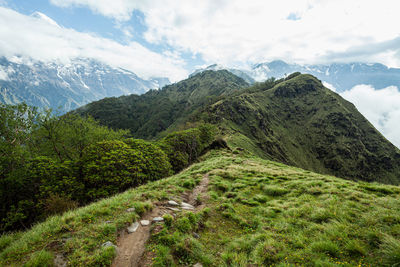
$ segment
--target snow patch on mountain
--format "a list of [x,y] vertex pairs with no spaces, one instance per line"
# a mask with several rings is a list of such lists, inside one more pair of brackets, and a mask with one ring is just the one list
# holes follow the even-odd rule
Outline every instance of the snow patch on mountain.
[[9,59],[2,57],[0,60],[0,88],[2,88],[0,95],[0,102],[14,104],[23,101],[30,105],[57,110],[63,113],[93,101],[108,97],[118,96],[130,94],[141,94],[146,92],[151,89],[157,89],[165,85],[170,83],[169,79],[162,77],[147,79],[142,79],[134,73],[123,69],[107,65],[95,60],[89,59],[77,59],[65,64],[58,62],[45,63],[27,58],[17,57],[13,57]]

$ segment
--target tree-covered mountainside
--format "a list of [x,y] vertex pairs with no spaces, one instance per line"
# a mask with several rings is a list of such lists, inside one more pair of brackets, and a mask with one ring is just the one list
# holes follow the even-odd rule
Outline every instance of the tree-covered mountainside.
[[141,96],[134,95],[117,98],[110,98],[95,102],[77,110],[79,114],[92,116],[103,124],[114,128],[129,129],[134,137],[151,138],[164,131],[178,128],[186,123],[205,121],[217,125],[231,146],[244,148],[262,157],[322,173],[332,174],[340,177],[398,184],[400,180],[400,151],[382,136],[357,110],[353,105],[322,85],[321,81],[310,75],[293,74],[284,79],[277,80],[271,79],[246,88],[243,80],[226,71],[205,71],[179,83],[168,86],[159,91],[153,91]]
[[160,90],[152,90],[142,95],[132,95],[115,98],[106,98],[102,100],[91,103],[78,109],[74,112],[84,116],[89,115],[103,124],[115,129],[129,129],[135,138],[153,138],[158,134],[175,124],[176,125],[197,109],[215,101],[220,96],[227,95],[249,85],[242,79],[225,70],[216,72],[212,71],[206,71],[178,83],[166,86]]

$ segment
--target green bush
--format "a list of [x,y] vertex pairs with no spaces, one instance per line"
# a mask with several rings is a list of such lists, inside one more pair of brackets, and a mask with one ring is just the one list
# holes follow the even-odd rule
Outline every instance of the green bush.
[[82,167],[83,177],[87,193],[87,197],[91,200],[109,196],[127,189],[133,187],[140,185],[148,181],[160,179],[170,174],[170,166],[164,153],[159,149],[148,143],[135,140],[129,141],[138,149],[133,149],[125,143],[121,141],[113,140],[115,141],[107,141],[99,142],[89,147],[84,152]]
[[156,180],[167,176],[172,175],[172,167],[170,163],[167,155],[156,145],[144,140],[138,139],[134,139],[130,138],[123,141],[133,149],[140,151],[143,155],[146,168],[142,169],[143,173],[149,177],[149,180]]
[[167,154],[174,171],[178,172],[192,163],[200,156],[202,152],[214,139],[215,134],[215,130],[214,126],[207,124],[200,126],[196,128],[192,128],[187,130],[176,132],[171,133],[161,140],[159,142],[160,147],[164,150],[166,154]]

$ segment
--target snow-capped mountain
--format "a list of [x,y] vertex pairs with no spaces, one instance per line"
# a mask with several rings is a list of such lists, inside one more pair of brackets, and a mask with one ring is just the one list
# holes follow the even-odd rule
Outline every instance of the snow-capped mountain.
[[46,63],[23,58],[16,57],[9,59],[3,58],[0,58],[0,102],[12,104],[23,102],[33,106],[51,108],[63,113],[93,101],[106,97],[118,96],[128,94],[141,94],[151,89],[158,89],[171,82],[167,78],[152,78],[148,80],[140,78],[133,72],[120,68],[115,68],[97,61],[88,59],[78,59],[68,64],[54,63]]
[[250,84],[254,83],[255,81],[250,75],[249,71],[231,68],[228,68],[222,65],[217,64],[213,64],[205,68],[196,69],[189,77],[193,77],[192,76],[204,71],[209,70],[217,71],[220,70],[227,70],[235,75],[240,77]]
[[343,63],[341,64],[335,63],[327,65],[309,65],[289,64],[280,60],[270,62],[257,64],[249,69],[234,69],[215,64],[209,66],[205,68],[199,69],[192,73],[191,76],[206,70],[218,70],[225,69],[251,83],[255,81],[263,81],[271,77],[280,78],[284,77],[294,72],[308,73],[315,76],[325,83],[325,85],[339,92],[347,91],[357,85],[362,84],[372,85],[375,89],[381,89],[390,86],[396,86],[400,89],[400,69],[396,68],[389,68],[382,64],[376,63],[372,64],[364,63]]
[[376,63],[372,64],[364,63],[342,63],[344,64],[335,63],[328,65],[309,65],[289,64],[281,60],[264,63],[254,65],[249,74],[256,80],[259,81],[264,80],[270,77],[280,78],[295,72],[308,73],[314,75],[322,81],[331,85],[339,92],[347,91],[359,84],[365,84],[372,85],[374,88],[379,89],[394,85],[400,88],[400,69],[396,68],[389,68],[382,64]]

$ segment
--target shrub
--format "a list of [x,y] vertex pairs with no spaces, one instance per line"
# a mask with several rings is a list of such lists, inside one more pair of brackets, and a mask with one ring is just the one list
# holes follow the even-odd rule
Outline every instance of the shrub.
[[170,163],[167,155],[156,145],[144,140],[138,139],[130,139],[125,140],[125,143],[135,150],[139,150],[143,155],[146,167],[146,168],[141,171],[148,176],[150,180],[156,180],[168,176],[172,174],[172,167]]
[[214,126],[208,125],[210,124],[200,125],[199,127],[177,132],[174,132],[166,136],[166,137],[159,141],[159,145],[168,156],[171,164],[174,171],[177,172],[181,170],[195,161],[200,155],[205,148],[213,141],[215,134]]
[[148,181],[160,179],[170,174],[170,165],[164,153],[157,147],[144,141],[134,140],[128,142],[137,149],[132,148],[122,141],[103,141],[90,146],[84,153],[83,162],[83,177],[89,200],[105,197],[139,185]]

